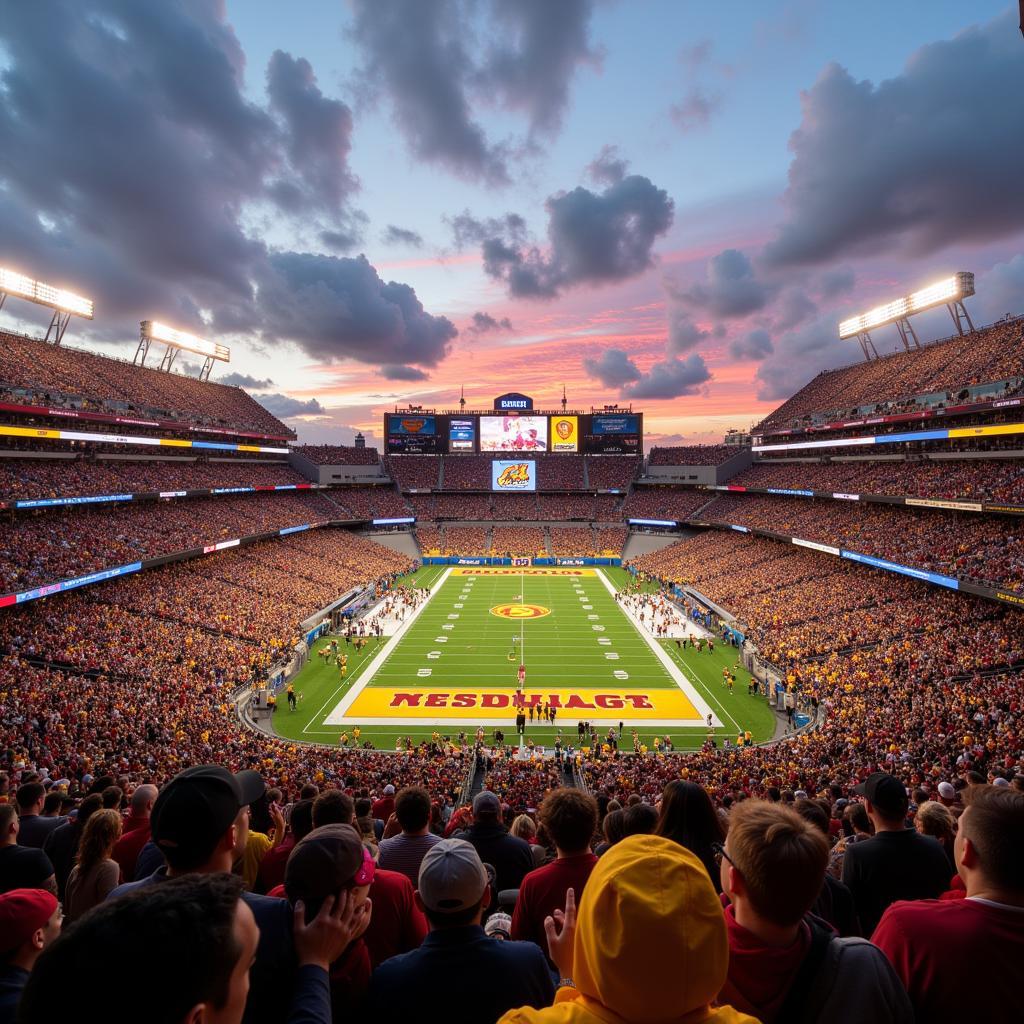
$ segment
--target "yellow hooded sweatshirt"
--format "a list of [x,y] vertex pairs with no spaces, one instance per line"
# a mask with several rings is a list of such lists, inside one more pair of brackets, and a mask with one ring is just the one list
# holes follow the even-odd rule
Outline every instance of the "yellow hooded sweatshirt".
[[538,1010],[527,1007],[507,1012],[498,1024],[749,1024],[757,1024],[756,1020],[729,1007],[710,1007],[726,980],[729,952],[721,903],[699,859],[672,840],[650,835],[634,835],[615,845],[600,859],[588,882],[578,906],[573,968],[575,988],[559,988],[554,1006]]

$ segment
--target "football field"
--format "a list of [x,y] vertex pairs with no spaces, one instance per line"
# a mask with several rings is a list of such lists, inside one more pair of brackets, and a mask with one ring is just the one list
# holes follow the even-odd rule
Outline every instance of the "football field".
[[[488,737],[499,727],[510,742],[515,734],[516,705],[554,708],[555,718],[528,717],[526,735],[535,742],[550,747],[558,730],[575,743],[577,721],[592,722],[603,736],[611,725],[637,729],[643,741],[669,734],[678,748],[697,748],[707,736],[709,714],[718,739],[749,729],[757,740],[770,738],[775,722],[763,699],[747,695],[748,674],[736,665],[738,652],[728,646],[698,653],[673,641],[652,639],[615,601],[615,590],[630,578],[623,570],[600,568],[427,567],[414,574],[415,583],[431,588],[431,597],[401,622],[392,636],[370,643],[360,655],[349,649],[348,672],[343,680],[335,664],[327,664],[315,653],[293,682],[300,701],[293,713],[282,699],[275,715],[275,731],[290,738],[338,744],[344,733],[353,745],[355,727],[379,749],[393,749],[398,737],[452,736],[484,727]],[[729,693],[721,677],[724,666],[736,672],[735,690]],[[516,699],[520,664],[526,669],[522,697]],[[314,652],[329,642],[324,638],[315,644]]]

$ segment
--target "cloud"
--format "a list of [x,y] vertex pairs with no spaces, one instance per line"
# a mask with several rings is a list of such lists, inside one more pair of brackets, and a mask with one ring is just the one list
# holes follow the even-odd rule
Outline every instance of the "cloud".
[[413,230],[389,224],[382,235],[382,241],[386,244],[403,245],[415,248],[421,248],[424,242],[421,235]]
[[773,346],[770,336],[765,329],[755,329],[743,336],[732,340],[729,345],[729,354],[738,361],[751,360],[762,360],[773,352]]
[[1009,313],[1016,315],[1024,313],[1024,254],[1018,254],[1007,261],[997,263],[986,272],[977,276],[977,295],[966,302],[966,307],[969,311],[975,324],[989,323]]
[[605,144],[598,154],[587,166],[585,170],[588,177],[598,185],[616,185],[624,179],[628,171],[629,161],[619,155],[618,146]]
[[360,244],[361,239],[359,233],[333,230],[325,230],[320,232],[319,239],[324,246],[335,251],[344,253],[350,251]]
[[258,302],[262,329],[272,336],[290,338],[312,356],[329,362],[349,358],[375,365],[437,365],[447,354],[449,343],[459,333],[447,318],[427,314],[411,286],[395,282],[384,282],[363,255],[356,258],[333,257],[307,253],[282,252],[270,255],[270,271],[260,283]]
[[1024,161],[1024,65],[1012,14],[1008,11],[984,25],[968,29],[952,39],[923,46],[911,56],[901,74],[878,85],[856,80],[840,65],[830,63],[802,99],[803,119],[789,141],[793,155],[785,199],[786,215],[776,238],[765,249],[766,260],[778,265],[819,264],[846,255],[896,254],[920,258],[953,243],[986,242],[1011,236],[1024,228],[1024,191],[1019,182]]
[[653,265],[652,247],[657,238],[668,231],[674,217],[674,204],[669,195],[643,176],[631,175],[599,194],[582,187],[550,197],[545,204],[548,214],[548,251],[544,254],[535,246],[526,247],[515,240],[497,236],[486,238],[481,246],[485,272],[493,279],[503,281],[512,297],[553,298],[567,288],[623,281],[637,275]]
[[509,239],[511,244],[524,244],[527,236],[525,219],[517,213],[509,212],[502,217],[476,218],[466,209],[460,214],[443,218],[452,231],[454,246],[460,251],[470,246],[483,244],[488,238],[497,237]]
[[769,288],[757,279],[749,258],[741,250],[727,249],[716,255],[708,262],[706,283],[698,283],[683,291],[675,291],[677,298],[720,317],[741,317],[763,308],[769,297]]
[[789,287],[782,292],[773,310],[773,328],[777,331],[783,331],[788,330],[798,325],[817,313],[819,308],[799,287]]
[[648,371],[635,381],[626,385],[622,390],[623,397],[648,400],[669,399],[701,393],[703,385],[711,379],[711,374],[702,356],[693,352],[687,359],[668,358],[663,361],[654,363]]
[[680,102],[670,107],[670,116],[680,131],[686,133],[707,127],[713,115],[721,105],[722,97],[717,94],[710,94],[694,85]]
[[478,311],[473,314],[472,321],[466,332],[477,336],[498,331],[513,331],[513,325],[508,317],[498,319],[485,312]]
[[680,354],[688,351],[709,338],[712,333],[698,327],[683,310],[676,308],[670,309],[669,318],[668,351],[674,354]]
[[280,393],[253,396],[257,402],[278,418],[285,419],[300,417],[319,417],[329,415],[316,398],[302,401]]
[[820,371],[854,361],[857,354],[855,347],[848,347],[837,339],[835,316],[826,314],[796,329],[776,337],[770,354],[764,358],[755,375],[758,399],[764,401],[788,398]]
[[598,358],[586,357],[583,361],[583,366],[588,375],[599,380],[605,388],[620,389],[630,382],[637,381],[642,377],[642,373],[625,351],[614,348],[607,348]]
[[423,381],[428,379],[428,374],[421,370],[411,366],[389,364],[381,367],[380,371],[383,377],[390,380],[404,381],[408,382]]
[[710,58],[713,48],[713,41],[709,38],[704,38],[691,46],[685,47],[680,51],[679,59],[684,66],[692,72],[707,63]]
[[217,382],[227,385],[256,390],[265,390],[274,386],[274,382],[269,379],[260,380],[250,375],[237,372],[232,372],[221,378]]
[[578,66],[598,60],[587,39],[593,4],[587,0],[496,2],[484,8],[441,0],[410,4],[402,0],[355,0],[352,34],[364,58],[359,77],[366,89],[388,98],[396,124],[416,158],[443,166],[462,178],[497,186],[509,184],[509,143],[489,140],[476,109],[495,108],[527,115],[529,137],[555,135],[567,105],[569,85]]
[[818,281],[819,290],[823,298],[834,298],[851,290],[854,286],[856,279],[853,270],[847,267],[841,267],[826,271],[819,276]]

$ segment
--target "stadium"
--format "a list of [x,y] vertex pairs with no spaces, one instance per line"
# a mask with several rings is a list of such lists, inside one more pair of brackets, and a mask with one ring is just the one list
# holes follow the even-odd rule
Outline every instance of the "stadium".
[[[875,307],[829,326],[832,366],[800,377],[761,419],[710,444],[670,440],[658,392],[623,351],[627,375],[594,401],[572,403],[554,374],[494,376],[493,398],[446,402],[373,399],[373,441],[310,441],[305,423],[272,411],[261,386],[217,382],[238,352],[167,313],[141,321],[132,359],[99,354],[105,313],[63,269],[36,280],[15,236],[0,245],[0,310],[47,330],[0,329],[0,1019],[34,1024],[67,1013],[110,965],[143,979],[158,962],[183,983],[154,1021],[336,1021],[359,1015],[476,1021],[897,1021],[962,1019],[971,963],[998,999],[980,998],[989,1020],[1015,1020],[1024,893],[1024,314],[991,319],[982,277],[949,264],[931,278],[872,281]],[[133,980],[124,999],[135,1011],[153,992]],[[466,988],[466,1006],[450,1006],[438,987]],[[514,272],[548,266],[534,249]],[[670,400],[681,419],[692,390]]]

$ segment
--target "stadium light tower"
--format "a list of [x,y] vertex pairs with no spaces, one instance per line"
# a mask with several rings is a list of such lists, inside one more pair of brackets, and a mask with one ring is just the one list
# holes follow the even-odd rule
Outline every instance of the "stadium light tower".
[[52,309],[53,313],[44,341],[50,342],[52,333],[54,346],[60,345],[72,314],[91,320],[94,314],[93,301],[69,291],[35,280],[8,268],[0,268],[0,310],[9,295],[28,300]]
[[906,352],[911,350],[911,338],[915,348],[920,348],[920,343],[910,319],[915,314],[945,304],[960,335],[963,336],[965,322],[969,332],[974,332],[974,326],[964,304],[964,299],[975,294],[974,274],[970,272],[959,272],[911,294],[881,305],[867,312],[843,321],[839,325],[839,335],[841,339],[857,336],[866,360],[879,357],[870,333],[873,329],[895,322]]
[[230,362],[230,348],[170,327],[159,322],[149,320],[140,322],[140,340],[132,363],[143,367],[151,343],[155,341],[162,343],[166,346],[158,369],[169,373],[179,352],[185,350],[204,356],[205,360],[199,375],[200,380],[208,380],[214,360]]

